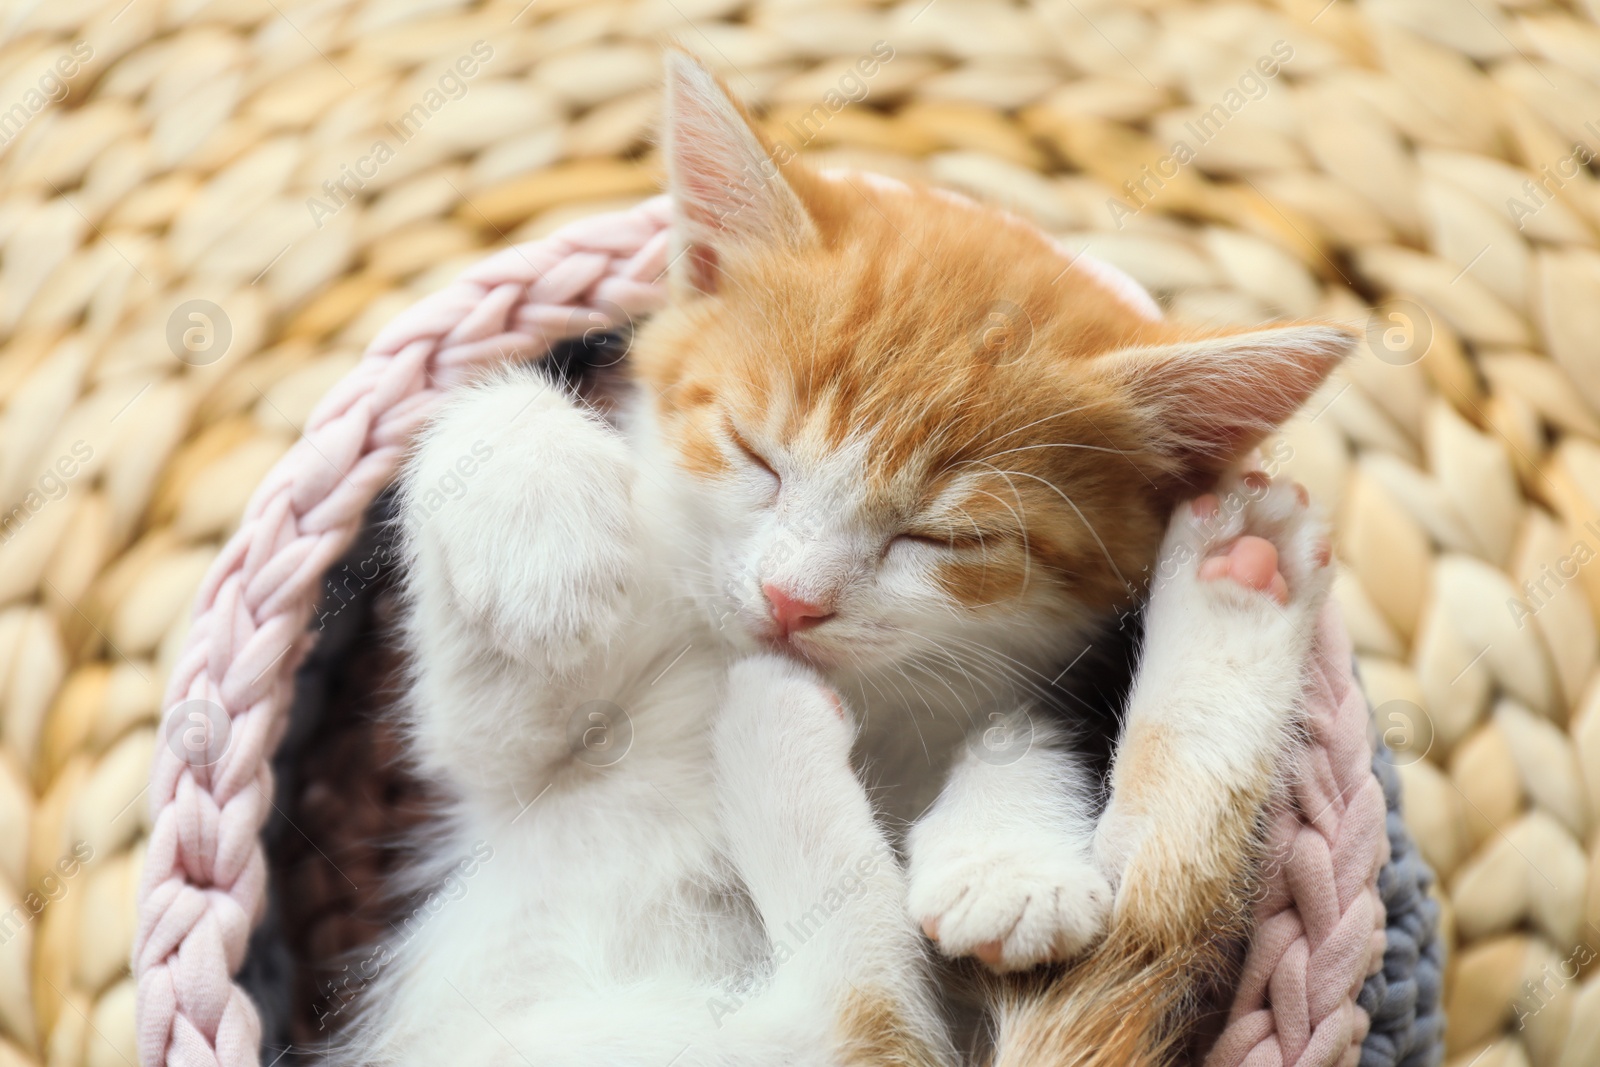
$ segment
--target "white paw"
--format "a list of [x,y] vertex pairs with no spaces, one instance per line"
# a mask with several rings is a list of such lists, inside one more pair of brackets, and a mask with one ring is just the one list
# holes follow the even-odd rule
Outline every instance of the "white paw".
[[1026,837],[1016,835],[1001,839],[942,840],[931,846],[921,841],[912,849],[908,906],[913,918],[948,957],[974,956],[1000,972],[1026,969],[1042,963],[1070,960],[1094,945],[1106,932],[1114,893],[1101,871],[1072,843],[1040,833]]
[[1302,487],[1286,480],[1272,481],[1259,472],[1250,472],[1227,479],[1216,491],[1180,505],[1168,529],[1151,596],[1151,621],[1158,625],[1163,612],[1229,611],[1287,618],[1295,626],[1304,626],[1320,607],[1331,579],[1327,525],[1314,513]]
[[791,778],[795,773],[823,768],[849,773],[849,756],[854,737],[852,724],[839,696],[820,676],[805,666],[776,655],[758,655],[738,661],[730,669],[725,697],[714,731],[719,762],[738,761],[741,770],[775,778]]
[[810,669],[777,656],[763,655],[740,661],[730,669],[726,694],[712,730],[718,816],[731,858],[759,910],[773,922],[805,914],[850,870],[863,874],[862,863],[877,874],[866,881],[881,913],[903,921],[904,890],[898,867],[873,818],[870,802],[849,764],[854,732],[847,712],[837,694]]
[[624,443],[612,431],[575,407],[566,395],[533,374],[520,374],[469,390],[450,403],[430,425],[406,474],[402,515],[416,552],[414,581],[481,632],[482,638],[510,656],[560,674],[574,670],[617,630],[621,601],[634,560],[631,495],[633,465]]

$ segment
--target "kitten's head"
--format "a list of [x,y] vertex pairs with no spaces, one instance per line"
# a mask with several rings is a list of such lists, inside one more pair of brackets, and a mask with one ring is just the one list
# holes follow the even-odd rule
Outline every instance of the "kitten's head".
[[765,141],[710,74],[685,55],[669,55],[665,144],[675,216],[671,304],[642,331],[633,355],[661,441],[694,494],[693,520],[704,529],[711,595],[746,641],[782,647],[824,666],[871,666],[922,654],[932,661],[1043,663],[1067,634],[1142,592],[1170,508],[1248,450],[1300,406],[1354,342],[1347,330],[1325,325],[1288,326],[1224,335],[1177,327],[1152,317],[1143,292],[1087,261],[1073,262],[1034,228],[955,196],[866,177],[815,174]]

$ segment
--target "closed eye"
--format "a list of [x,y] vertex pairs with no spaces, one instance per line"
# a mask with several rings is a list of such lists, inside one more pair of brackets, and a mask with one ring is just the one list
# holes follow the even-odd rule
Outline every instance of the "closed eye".
[[925,532],[908,531],[897,536],[892,543],[899,542],[933,547],[946,551],[960,551],[980,549],[991,543],[1003,536],[995,532],[967,531],[959,533],[950,533],[929,531]]
[[754,465],[763,470],[775,480],[781,481],[779,474],[769,462],[751,447],[734,426],[730,423],[728,427],[730,435],[735,445],[744,456]]

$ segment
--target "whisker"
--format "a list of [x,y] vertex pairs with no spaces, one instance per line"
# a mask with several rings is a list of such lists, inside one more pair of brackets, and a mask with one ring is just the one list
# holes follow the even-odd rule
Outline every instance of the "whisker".
[[[1040,476],[1021,471],[1010,471],[1008,473],[1038,481],[1057,494],[1072,510],[1088,531],[1101,551],[1112,571],[1125,589],[1132,592],[1135,588],[1122,573],[1111,553],[1096,529],[1088,520],[1076,503],[1068,495],[1052,482]],[[995,473],[1001,473],[1000,468],[994,467]]]
[[982,459],[991,460],[1003,456],[1038,449],[1056,448],[1082,450],[1124,456],[1136,454],[1129,450],[1105,446],[1097,446],[1074,442],[1051,442],[1022,446],[993,453]]

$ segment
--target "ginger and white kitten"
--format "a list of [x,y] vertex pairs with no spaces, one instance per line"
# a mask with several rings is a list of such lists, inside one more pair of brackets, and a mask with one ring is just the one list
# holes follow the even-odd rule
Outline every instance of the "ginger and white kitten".
[[[1179,504],[1209,484],[1302,403],[1352,343],[1346,331],[1312,324],[1213,336],[1161,322],[1140,289],[1002,214],[943,193],[780,163],[709,73],[677,53],[669,57],[665,145],[676,214],[671,303],[640,332],[629,358],[638,393],[618,433],[534,372],[507,373],[454,399],[427,431],[404,480],[415,684],[409,701],[418,763],[456,796],[436,854],[438,876],[480,839],[493,845],[464,898],[433,917],[379,978],[346,1057],[361,1063],[716,1064],[938,1064],[952,1057],[921,963],[918,925],[950,956],[975,955],[1000,971],[1081,957],[1108,991],[1162,974],[1185,986],[1175,953],[1245,869],[1255,825],[1293,724],[1295,673],[1321,587],[1317,530],[1290,489],[1239,482],[1208,533]],[[1135,685],[1109,811],[1098,827],[1094,787],[1065,730],[1038,713],[1061,658],[1143,590],[1170,518],[1167,557],[1150,605],[1148,664]],[[1000,1063],[1074,1062],[1075,1031],[1096,1034],[1106,1012],[1074,997],[1072,973],[1014,1001],[1000,1025]],[[920,814],[961,734],[1003,720],[1028,742],[1000,759],[968,745],[936,801],[908,833],[908,880],[847,760],[858,721],[857,760],[876,771],[878,811],[906,823]],[[441,510],[421,495],[478,446],[492,451],[492,473]],[[1168,1015],[1118,1008],[1153,1037],[1103,1045],[1161,1056]],[[596,760],[585,744],[594,727],[627,732],[626,755]],[[1013,343],[988,345],[998,314]]]
[[[654,525],[663,490],[627,442],[536,371],[500,375],[453,398],[428,429],[402,483],[401,518],[407,543],[412,746],[421,772],[447,785],[454,802],[433,850],[435,880],[476,856],[462,895],[434,911],[386,959],[339,1060],[361,1064],[718,1065],[946,1064],[950,1059],[926,981],[918,934],[904,911],[904,875],[848,762],[853,733],[840,699],[810,668],[775,655],[733,656],[714,639],[700,607],[681,595],[678,546]],[[450,479],[468,456],[484,481],[441,508],[426,492]]]

